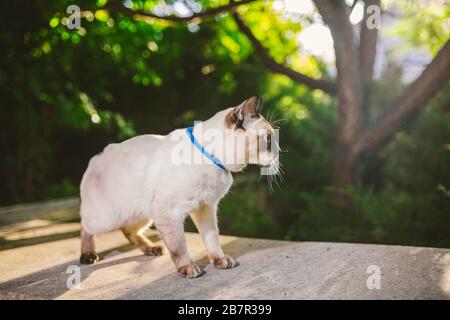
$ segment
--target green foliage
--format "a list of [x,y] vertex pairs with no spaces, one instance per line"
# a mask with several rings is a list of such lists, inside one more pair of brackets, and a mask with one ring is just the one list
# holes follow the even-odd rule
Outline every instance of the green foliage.
[[[286,239],[306,240],[362,242],[418,245],[448,247],[450,243],[447,231],[450,227],[450,198],[448,190],[450,183],[450,153],[448,142],[450,135],[450,115],[442,110],[444,106],[437,104],[428,107],[410,133],[402,132],[380,153],[384,164],[381,170],[377,191],[372,187],[354,187],[346,190],[351,203],[344,208],[334,208],[331,202],[333,189],[328,188],[318,191],[302,188],[297,197],[297,207],[291,208],[295,194],[288,200],[289,205],[284,208],[292,217],[296,217],[293,227],[287,229]],[[304,174],[310,176],[313,171],[305,169]]]
[[257,175],[251,174],[246,177],[238,177],[235,182],[228,196],[220,203],[219,210],[219,218],[222,232],[226,234],[231,234],[250,237],[273,238],[281,238],[283,234],[274,213],[269,211],[270,205],[267,201],[267,190],[264,185],[258,183]]
[[[322,92],[295,83],[285,76],[270,73],[264,68],[249,42],[227,13],[186,24],[180,24],[140,17],[135,18],[103,8],[111,1],[77,1],[84,13],[79,31],[66,29],[65,8],[73,2],[66,0],[51,1],[8,1],[0,4],[0,85],[2,132],[0,139],[1,168],[0,203],[4,205],[74,195],[89,158],[101,151],[106,144],[144,133],[166,133],[175,128],[191,125],[194,120],[205,119],[221,109],[235,105],[248,95],[259,94],[264,97],[267,118],[280,119],[281,161],[283,165],[284,181],[273,193],[269,192],[264,178],[258,179],[258,168],[249,168],[245,175],[238,174],[232,190],[220,204],[220,227],[223,233],[258,237],[301,240],[365,242],[449,246],[450,213],[450,161],[448,96],[440,96],[408,131],[402,132],[378,154],[360,186],[347,189],[349,205],[337,208],[332,205],[331,172],[335,131],[338,117],[335,101]],[[329,77],[327,65],[318,58],[300,55],[296,35],[310,23],[307,18],[298,20],[284,16],[272,10],[272,2],[257,1],[239,9],[246,22],[274,59],[313,77]],[[426,46],[433,55],[448,37],[448,9],[436,10],[435,4],[415,10],[403,1],[398,5],[405,9],[406,16],[394,31],[414,47]],[[380,81],[373,84],[372,104],[377,105],[368,116],[373,121],[403,88],[395,67],[390,65]],[[155,8],[159,0],[134,0],[133,9]],[[213,8],[228,1],[198,1],[202,8]]]
[[384,191],[377,192],[360,188],[352,188],[347,191],[352,204],[345,208],[333,208],[331,202],[332,192],[327,190],[320,194],[316,193],[302,193],[301,195],[306,205],[297,211],[298,219],[288,232],[286,238],[297,240],[359,242],[445,247],[449,245],[447,231],[450,225],[449,211],[450,207],[448,194],[441,194],[437,191],[417,194],[411,194],[400,189],[387,187]]
[[388,29],[389,33],[395,34],[405,39],[408,47],[411,48],[423,47],[430,51],[431,54],[436,55],[438,51],[447,40],[450,33],[450,26],[449,22],[450,16],[450,7],[448,3],[437,1],[403,0],[393,2],[389,5],[395,5],[403,12],[404,18],[395,23],[394,26]]

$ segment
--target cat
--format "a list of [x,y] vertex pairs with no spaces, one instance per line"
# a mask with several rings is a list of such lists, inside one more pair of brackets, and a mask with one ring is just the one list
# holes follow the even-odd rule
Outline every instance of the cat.
[[[156,256],[163,255],[164,247],[153,244],[143,233],[152,221],[159,232],[179,275],[189,278],[195,278],[203,273],[192,260],[187,249],[184,233],[184,220],[189,214],[198,229],[206,248],[210,262],[218,269],[226,269],[236,267],[236,262],[231,256],[224,254],[220,244],[217,222],[217,209],[219,201],[229,190],[233,181],[232,172],[240,172],[249,164],[269,166],[278,161],[278,156],[266,145],[275,130],[261,114],[262,99],[256,95],[236,106],[218,112],[211,118],[191,128],[174,130],[166,136],[156,135],[140,135],[120,143],[108,145],[101,154],[94,156],[90,161],[81,181],[80,190],[81,204],[80,208],[81,222],[81,251],[80,264],[92,264],[100,259],[95,249],[94,236],[106,232],[120,229],[128,240],[147,255]],[[183,149],[190,150],[200,163],[193,163],[185,160],[178,151]],[[208,144],[205,135],[209,132],[216,132]]]

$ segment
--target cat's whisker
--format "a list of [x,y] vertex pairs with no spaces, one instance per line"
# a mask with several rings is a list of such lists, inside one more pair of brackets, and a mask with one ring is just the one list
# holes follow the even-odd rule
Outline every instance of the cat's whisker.
[[270,123],[273,118],[274,120],[275,114],[275,113],[274,109],[272,109],[268,112],[267,117],[267,121]]
[[284,173],[281,167],[281,164],[278,159],[274,161],[269,165],[269,170],[270,170],[275,173],[271,175],[268,175],[268,180],[267,178],[268,183],[269,193],[274,193],[275,186],[280,189],[280,185],[282,181],[284,181],[283,177]]
[[271,181],[269,176],[267,179],[267,183],[269,191],[269,193],[273,193],[271,191]]
[[268,122],[272,125],[276,125],[286,120],[284,119],[286,118],[273,118]]
[[280,119],[282,118],[270,121],[270,124],[273,126],[275,126],[284,121],[286,120],[284,119]]
[[281,182],[285,181],[284,180],[285,173],[283,169],[282,164],[279,160],[277,164],[278,166],[278,176]]
[[279,172],[280,172],[278,175],[278,177],[280,181],[280,182],[284,182],[285,181],[284,178],[285,174],[282,168],[281,169],[281,165],[279,168]]

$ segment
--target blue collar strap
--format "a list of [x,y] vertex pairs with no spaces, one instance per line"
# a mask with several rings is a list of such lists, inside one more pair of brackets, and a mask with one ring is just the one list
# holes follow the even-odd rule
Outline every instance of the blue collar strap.
[[200,145],[195,137],[194,138],[193,131],[194,127],[188,127],[186,130],[188,136],[193,145],[204,155],[213,163],[218,167],[222,169],[226,170],[225,166],[222,163],[222,162],[213,155],[209,153]]

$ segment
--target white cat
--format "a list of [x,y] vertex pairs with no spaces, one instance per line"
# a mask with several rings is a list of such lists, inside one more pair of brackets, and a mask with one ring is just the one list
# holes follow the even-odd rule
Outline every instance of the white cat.
[[[136,245],[147,255],[163,255],[163,248],[155,245],[142,234],[152,220],[158,229],[179,274],[190,278],[199,276],[202,272],[193,262],[187,250],[183,227],[185,218],[190,215],[200,233],[207,250],[210,262],[219,269],[233,268],[236,264],[233,258],[224,254],[219,242],[216,212],[219,201],[228,191],[233,181],[231,172],[241,171],[247,164],[269,165],[279,160],[268,147],[261,148],[260,138],[269,139],[274,130],[259,112],[262,106],[261,98],[255,96],[248,99],[239,105],[216,113],[213,117],[190,130],[178,129],[165,136],[155,135],[141,135],[118,144],[109,144],[102,153],[92,158],[84,175],[80,186],[81,202],[81,252],[80,263],[91,264],[100,259],[95,250],[94,235],[114,230],[121,229],[130,242]],[[175,150],[181,147],[196,153],[197,158],[202,158],[202,163],[177,163]],[[211,141],[206,141],[204,133],[211,129],[217,133]]]

